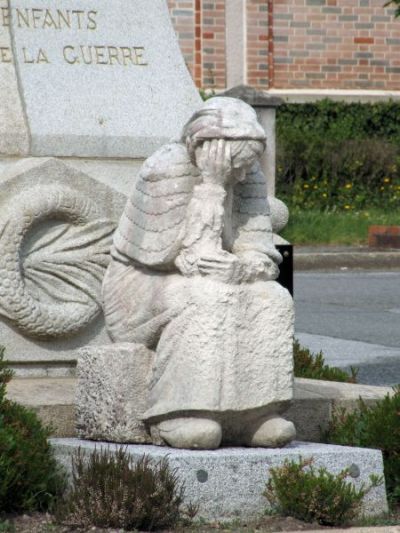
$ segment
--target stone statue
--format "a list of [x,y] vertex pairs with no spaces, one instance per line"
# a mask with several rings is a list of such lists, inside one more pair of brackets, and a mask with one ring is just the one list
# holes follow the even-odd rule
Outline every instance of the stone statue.
[[145,346],[153,355],[145,411],[142,416],[154,443],[176,447],[212,449],[224,444],[255,446],[281,446],[295,437],[294,425],[280,416],[292,398],[293,365],[292,361],[293,305],[289,293],[275,281],[281,256],[274,247],[265,179],[257,161],[265,148],[265,135],[252,108],[240,100],[218,96],[207,101],[185,126],[181,141],[164,146],[146,160],[135,183],[114,236],[110,262],[103,283],[103,305],[107,327],[113,342]]

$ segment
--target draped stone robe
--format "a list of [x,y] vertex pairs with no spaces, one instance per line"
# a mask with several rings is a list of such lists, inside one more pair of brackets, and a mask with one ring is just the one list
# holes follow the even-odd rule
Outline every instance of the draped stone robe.
[[[274,281],[258,276],[249,276],[247,281],[227,283],[209,276],[182,274],[175,265],[185,246],[189,204],[201,182],[198,169],[191,163],[185,145],[177,143],[164,146],[145,162],[136,181],[114,237],[111,261],[103,285],[104,310],[108,331],[114,341],[144,344],[155,352],[153,369],[150,378],[148,408],[143,419],[151,420],[197,413],[213,417],[247,412],[266,413],[285,405],[292,398],[292,352],[293,308],[292,301],[287,291]],[[245,263],[255,254],[268,257],[279,263],[280,256],[273,245],[265,178],[256,164],[244,181],[227,187],[220,238],[221,248],[235,255]]]

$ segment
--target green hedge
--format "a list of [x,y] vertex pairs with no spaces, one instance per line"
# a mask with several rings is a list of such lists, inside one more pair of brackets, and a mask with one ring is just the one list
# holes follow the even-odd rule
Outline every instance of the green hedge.
[[392,102],[383,102],[370,104],[335,102],[328,100],[323,100],[315,103],[299,104],[286,104],[278,108],[277,117],[277,182],[278,194],[293,208],[340,210],[350,211],[374,207],[383,207],[394,210],[400,208],[400,103]]
[[49,509],[57,497],[63,493],[65,478],[57,464],[47,439],[50,435],[50,429],[43,426],[35,413],[16,403],[6,399],[6,386],[12,376],[12,372],[7,368],[7,364],[4,360],[4,348],[0,346],[0,519],[4,513],[22,512]]

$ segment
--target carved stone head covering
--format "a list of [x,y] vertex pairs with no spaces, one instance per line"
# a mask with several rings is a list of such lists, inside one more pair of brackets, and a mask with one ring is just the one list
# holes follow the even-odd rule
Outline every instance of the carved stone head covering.
[[189,153],[192,155],[198,145],[206,140],[215,139],[242,140],[254,140],[262,142],[265,146],[266,142],[266,138],[264,130],[258,122],[256,114],[252,107],[241,100],[228,97],[215,97],[206,101],[202,108],[194,114],[184,128],[182,136],[182,142],[186,143]]

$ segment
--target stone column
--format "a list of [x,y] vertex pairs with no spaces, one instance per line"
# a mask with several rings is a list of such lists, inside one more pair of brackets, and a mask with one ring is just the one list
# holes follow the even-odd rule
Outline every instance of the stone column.
[[226,83],[227,89],[238,85],[247,83],[247,23],[246,8],[247,0],[229,0],[225,5],[226,37]]
[[284,102],[276,96],[272,96],[261,90],[257,90],[249,86],[243,85],[239,85],[223,93],[223,96],[228,96],[241,99],[253,107],[257,113],[259,121],[265,130],[267,141],[267,147],[261,159],[261,166],[267,180],[268,196],[275,196],[276,170],[276,108]]

